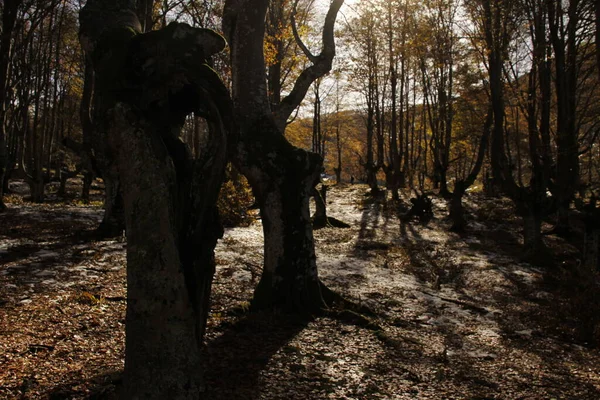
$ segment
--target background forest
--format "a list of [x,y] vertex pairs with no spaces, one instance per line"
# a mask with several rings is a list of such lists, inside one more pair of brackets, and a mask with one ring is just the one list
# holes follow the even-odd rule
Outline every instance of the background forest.
[[[421,2],[399,1],[361,1],[344,5],[336,34],[338,43],[332,73],[315,81],[306,99],[288,123],[287,136],[294,143],[324,157],[326,174],[341,182],[353,179],[368,183],[373,191],[385,186],[394,193],[403,186],[460,198],[466,189],[505,193],[514,200],[525,221],[558,214],[558,229],[567,229],[566,210],[576,200],[587,201],[598,188],[598,103],[597,13],[593,1],[574,1],[557,4],[541,1],[458,2],[442,0]],[[86,87],[85,64],[78,38],[78,14],[83,2],[63,1],[11,1],[2,6],[3,20],[0,100],[2,104],[1,158],[4,169],[3,192],[9,192],[9,179],[24,178],[30,186],[32,202],[43,202],[45,184],[82,174],[86,183],[82,196],[85,201],[92,177],[101,176],[101,162],[95,159],[90,115],[92,87]],[[271,3],[267,17],[267,35],[264,43],[270,104],[279,104],[308,61],[304,54],[319,40],[323,3],[280,1]],[[155,1],[145,5],[145,30],[158,29],[173,21],[185,21],[197,26],[220,30],[222,2]],[[206,127],[201,118],[189,117],[182,136],[194,152],[200,152]],[[539,247],[539,222],[532,222],[532,229],[526,229],[527,246]],[[215,61],[215,67],[224,78],[231,71],[225,54]]]
[[[175,308],[193,324],[193,334],[172,330],[170,338],[195,348],[190,357],[180,352],[161,366],[169,372],[183,357],[191,370],[207,356],[193,346],[206,334],[223,351],[217,333],[239,324],[249,310],[289,308],[296,312],[317,314],[375,332],[376,339],[400,351],[391,332],[407,328],[402,321],[435,320],[412,305],[400,313],[391,299],[374,306],[330,272],[336,241],[358,240],[351,257],[393,268],[400,253],[419,283],[389,280],[448,307],[464,307],[486,321],[462,315],[455,332],[441,327],[442,350],[420,349],[420,356],[431,351],[435,371],[444,370],[460,329],[488,323],[494,307],[506,306],[506,322],[522,311],[502,294],[493,305],[456,289],[469,286],[469,271],[454,268],[478,258],[510,275],[528,279],[501,283],[539,297],[544,323],[594,351],[571,364],[593,365],[600,336],[598,289],[600,261],[600,41],[600,2],[591,0],[362,0],[263,0],[265,17],[253,20],[251,0],[109,0],[4,0],[0,6],[0,233],[0,257],[7,256],[5,278],[15,271],[11,240],[38,235],[36,243],[50,243],[70,229],[59,220],[38,231],[22,207],[74,215],[74,226],[90,231],[88,239],[109,244],[97,254],[117,253],[111,263],[124,264],[123,232],[127,221],[129,290],[155,284],[144,278],[144,266],[164,263],[162,258],[146,251],[172,241],[172,260],[182,267],[170,290],[187,289],[194,304]],[[111,295],[84,288],[67,298],[81,306],[105,307],[111,321],[121,320],[124,303],[113,310],[105,302],[124,302],[124,272],[115,269],[114,283],[104,283]],[[452,376],[454,395],[463,391],[473,398],[494,390],[502,399],[525,393],[519,385],[501,393],[502,381],[483,384],[464,371]],[[161,376],[161,370],[133,372],[132,366],[151,362],[118,344],[113,350],[125,358],[125,390],[133,399],[135,387],[155,385],[148,376]],[[551,378],[564,386],[585,382],[582,391],[565,394],[593,398],[599,391],[597,376],[589,368],[587,379],[577,374]],[[229,265],[238,262],[250,275],[235,289],[212,288],[216,306],[208,307],[215,264],[217,280],[236,275]],[[16,373],[18,384],[0,385],[0,394],[33,393],[28,373]],[[165,148],[165,164],[152,164],[153,156],[135,151],[158,137]],[[140,349],[158,342],[142,342],[145,326],[128,317],[148,310],[137,309],[127,315],[128,338],[138,337]],[[390,398],[396,391],[363,388],[334,398]],[[331,232],[314,235],[323,248],[325,285],[318,277],[312,226]],[[555,287],[561,316],[573,317],[565,326],[551,318],[552,303],[544,285]],[[548,327],[529,329],[516,323],[508,329],[521,340],[545,335]],[[91,391],[89,381],[79,394],[74,388],[43,393],[50,398],[83,398]],[[278,398],[273,392],[254,392],[240,384],[241,398]],[[418,386],[430,378],[408,369],[402,380]],[[498,355],[480,349],[468,352],[469,357],[496,362]],[[303,330],[290,321],[279,321],[286,339]],[[98,220],[89,221],[78,207],[104,208]],[[114,395],[114,378],[107,377],[100,395]],[[189,392],[204,384],[172,378]],[[491,277],[475,280],[479,291],[491,290]],[[564,394],[541,381],[544,397]],[[222,255],[246,249],[249,255],[245,260]],[[379,288],[383,296],[397,296],[390,283]],[[222,52],[221,36],[185,25],[218,31],[229,43]],[[176,42],[195,35],[199,38],[187,48]],[[400,235],[388,232],[388,221],[400,224]],[[303,212],[312,197],[313,223]],[[544,348],[546,352],[569,351],[554,343]],[[253,26],[264,27],[264,37],[252,37]],[[221,217],[215,217],[211,204],[213,193]],[[252,57],[256,42],[264,64]],[[493,257],[501,250],[517,261]],[[254,236],[261,220],[265,237]],[[266,243],[257,250],[244,240]],[[327,383],[314,398],[332,390]],[[276,288],[279,277],[291,287]],[[540,356],[549,372],[555,365]],[[163,209],[169,216],[155,223]],[[406,304],[415,300],[402,291]],[[264,100],[255,92],[265,87]],[[191,54],[201,62],[188,64]],[[233,311],[226,303],[237,298]],[[42,346],[34,352],[55,350]],[[341,234],[334,227],[350,228]]]

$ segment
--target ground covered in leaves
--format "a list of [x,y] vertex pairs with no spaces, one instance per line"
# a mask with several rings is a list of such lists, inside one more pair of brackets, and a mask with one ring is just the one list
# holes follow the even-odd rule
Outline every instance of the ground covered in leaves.
[[[425,223],[399,221],[408,199],[398,204],[365,196],[366,186],[349,185],[332,188],[328,196],[328,214],[352,225],[347,229],[325,228],[314,232],[321,278],[330,287],[355,303],[369,307],[377,315],[369,323],[330,316],[303,320],[277,313],[248,313],[248,305],[262,269],[262,233],[259,219],[248,227],[228,229],[216,249],[217,267],[206,344],[209,363],[206,399],[600,399],[600,367],[597,275],[579,270],[577,240],[566,241],[548,234],[546,240],[552,256],[533,265],[520,259],[520,226],[509,201],[470,195],[466,201],[470,216],[469,230],[464,236],[448,232],[445,201],[434,197],[434,219]],[[49,204],[35,205],[23,201],[23,185],[13,184],[17,194],[9,196],[10,210],[0,216],[0,399],[113,399],[119,388],[124,354],[125,282],[125,238],[99,240],[92,234],[103,214],[99,206],[60,202],[52,196]]]

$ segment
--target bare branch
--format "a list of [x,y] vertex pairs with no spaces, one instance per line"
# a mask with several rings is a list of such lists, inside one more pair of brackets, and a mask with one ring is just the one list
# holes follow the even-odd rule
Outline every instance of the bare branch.
[[294,38],[297,44],[309,60],[314,64],[318,63],[317,57],[314,56],[303,42],[299,35],[297,28],[296,19],[297,7],[299,0],[296,0],[294,3],[293,12],[292,10],[291,19],[292,29]]
[[292,90],[289,95],[284,98],[277,109],[273,111],[273,115],[279,127],[284,128],[287,120],[292,113],[300,104],[313,82],[317,79],[325,75],[331,70],[335,51],[334,28],[339,10],[343,4],[345,0],[333,0],[324,23],[322,39],[322,49],[320,54],[313,59],[309,58],[313,64],[302,72],[296,81]]

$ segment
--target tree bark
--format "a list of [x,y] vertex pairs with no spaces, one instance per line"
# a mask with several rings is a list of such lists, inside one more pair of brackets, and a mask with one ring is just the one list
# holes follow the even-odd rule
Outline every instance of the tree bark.
[[[226,121],[231,121],[231,107],[227,90],[214,71],[206,65],[208,57],[224,48],[225,40],[212,31],[192,28],[185,24],[172,24],[160,31],[142,34],[130,0],[89,0],[80,13],[82,46],[91,58],[97,78],[96,126],[102,130],[121,180],[127,231],[127,288],[126,349],[122,399],[198,399],[204,390],[203,371],[205,360],[202,343],[209,307],[209,297],[214,267],[214,248],[223,231],[217,215],[216,202],[226,163]],[[186,117],[191,112],[205,117],[210,125],[207,152],[195,159],[179,136]]]
[[260,207],[265,238],[263,274],[254,294],[253,308],[282,308],[303,313],[311,313],[322,309],[326,304],[323,288],[318,277],[312,227],[309,211],[310,194],[322,168],[322,159],[317,154],[304,151],[291,145],[282,135],[288,118],[304,97],[311,84],[330,70],[335,50],[333,39],[333,25],[342,0],[335,0],[326,16],[323,37],[323,48],[321,54],[314,56],[298,41],[312,64],[301,73],[289,95],[284,98],[276,109],[271,109],[266,82],[263,43],[265,31],[265,15],[269,1],[227,0],[224,7],[223,30],[227,36],[231,50],[234,111],[238,143],[233,154],[234,161],[239,170],[247,177]]
[[454,190],[450,198],[450,210],[449,217],[452,222],[451,231],[458,232],[464,232],[466,228],[466,222],[464,214],[464,209],[462,203],[462,199],[467,190],[475,181],[481,170],[485,156],[487,151],[491,128],[493,119],[491,106],[490,106],[483,126],[483,130],[479,146],[476,160],[468,176],[463,180],[457,181],[455,185]]
[[0,212],[6,209],[3,199],[4,193],[4,186],[3,184],[8,162],[8,154],[5,127],[6,111],[5,107],[10,63],[12,56],[12,33],[15,25],[18,8],[22,0],[5,0],[2,12],[2,30],[0,34]]
[[523,216],[523,225],[524,227],[523,234],[525,257],[534,259],[544,254],[546,249],[542,237],[541,229],[542,219],[542,214],[539,209],[532,209],[522,212]]

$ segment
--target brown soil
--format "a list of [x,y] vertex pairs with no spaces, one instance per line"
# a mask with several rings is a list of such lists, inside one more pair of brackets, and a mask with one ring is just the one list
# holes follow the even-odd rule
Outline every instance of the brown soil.
[[[217,248],[217,272],[206,340],[208,363],[206,399],[600,399],[600,354],[595,345],[600,333],[597,274],[579,270],[576,235],[569,242],[553,236],[546,237],[551,257],[539,258],[534,266],[520,259],[520,222],[514,215],[510,202],[473,195],[466,200],[470,215],[469,232],[462,236],[447,232],[444,201],[434,198],[434,219],[425,225],[415,222],[401,223],[398,214],[403,205],[368,199],[365,185],[334,187],[329,194],[328,214],[352,225],[347,229],[326,228],[315,232],[321,278],[328,286],[354,302],[371,308],[376,314],[369,324],[331,316],[304,320],[277,313],[248,313],[248,303],[260,274],[262,258],[260,221],[248,227],[228,230]],[[95,240],[93,231],[103,214],[98,206],[59,202],[51,197],[51,203],[37,206],[23,201],[24,191],[8,197],[9,211],[0,215],[0,399],[116,399],[124,357],[125,277],[125,239]]]

